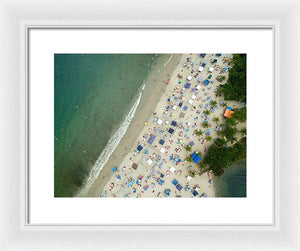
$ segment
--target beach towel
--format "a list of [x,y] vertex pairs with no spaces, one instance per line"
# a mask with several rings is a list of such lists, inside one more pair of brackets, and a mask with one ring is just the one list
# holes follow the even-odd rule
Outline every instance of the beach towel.
[[175,129],[169,128],[168,132],[171,134],[173,134],[174,130]]
[[190,89],[191,84],[190,83],[186,83],[184,87],[188,89],[189,87]]
[[175,187],[178,183],[178,182],[175,178],[172,182],[173,185],[174,183]]
[[159,144],[163,145],[165,142],[165,141],[161,139],[159,142]]
[[150,143],[151,145],[156,137],[155,135],[151,134],[148,141],[149,145]]

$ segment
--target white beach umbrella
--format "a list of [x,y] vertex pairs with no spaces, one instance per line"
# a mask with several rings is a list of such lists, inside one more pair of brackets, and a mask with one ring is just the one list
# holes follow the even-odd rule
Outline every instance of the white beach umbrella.
[[199,73],[200,72],[202,72],[204,68],[201,66],[198,68]]
[[213,72],[214,68],[212,67],[210,67],[208,71],[211,72]]
[[147,162],[150,166],[151,165],[153,161],[150,159],[149,158]]
[[171,166],[170,170],[173,174],[176,170],[176,168],[172,167]]
[[161,125],[163,121],[160,119],[159,118],[157,122],[160,126]]

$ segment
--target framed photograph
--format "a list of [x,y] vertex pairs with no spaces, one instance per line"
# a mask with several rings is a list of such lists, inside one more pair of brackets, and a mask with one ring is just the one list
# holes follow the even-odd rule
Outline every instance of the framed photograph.
[[[291,112],[298,105],[296,80],[299,34],[297,29],[299,9],[295,2],[280,2],[276,5],[262,1],[254,7],[250,1],[238,6],[234,1],[216,4],[196,2],[184,3],[176,2],[176,6],[136,3],[127,4],[124,11],[108,2],[86,4],[79,1],[72,4],[72,10],[64,3],[45,1],[43,5],[39,3],[12,1],[1,1],[2,68],[1,101],[4,115],[0,130],[4,144],[1,148],[1,246],[2,250],[64,249],[143,250],[196,250],[206,248],[213,250],[235,249],[244,250],[299,250],[299,211],[297,159],[297,116]],[[199,18],[198,8],[202,14]]]

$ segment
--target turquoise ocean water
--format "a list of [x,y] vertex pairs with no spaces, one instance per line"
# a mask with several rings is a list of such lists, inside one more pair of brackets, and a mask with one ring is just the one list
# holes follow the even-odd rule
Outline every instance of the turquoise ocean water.
[[218,197],[245,197],[247,196],[246,175],[246,161],[245,159],[240,161],[225,169],[225,171],[224,175],[217,177],[214,178],[214,184],[217,198]]
[[54,135],[55,139],[54,148],[54,193],[55,197],[68,197],[72,196],[82,187],[84,180],[97,159],[109,140],[112,134],[117,130],[137,98],[138,89],[142,86],[144,80],[151,68],[152,63],[156,60],[157,56],[150,54],[54,54],[54,72],[55,76],[54,81],[54,100],[55,127]]

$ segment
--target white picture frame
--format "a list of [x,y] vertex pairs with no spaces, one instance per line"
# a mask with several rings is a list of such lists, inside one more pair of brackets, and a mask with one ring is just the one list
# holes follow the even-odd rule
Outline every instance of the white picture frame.
[[[260,0],[255,2],[247,0],[242,3],[231,0],[224,2],[207,2],[194,0],[187,2],[174,1],[156,2],[129,1],[125,3],[119,0],[98,2],[92,1],[83,1],[61,2],[57,0],[32,1],[10,0],[0,0],[0,27],[1,47],[0,73],[1,83],[0,102],[1,112],[0,135],[1,140],[0,157],[0,250],[134,250],[198,250],[202,249],[215,250],[300,250],[299,173],[297,169],[299,162],[298,153],[299,147],[297,143],[300,138],[298,129],[299,121],[297,114],[293,114],[293,108],[299,106],[298,96],[297,73],[299,62],[299,42],[300,8],[296,1],[264,1]],[[27,188],[26,177],[27,149],[26,81],[27,77],[26,59],[26,32],[29,27],[47,27],[86,28],[90,27],[109,28],[118,27],[129,28],[160,28],[165,27],[180,28],[252,28],[273,27],[275,35],[274,39],[275,57],[274,67],[275,130],[275,224],[271,226],[183,226],[89,226],[85,225],[63,226],[31,226],[26,223],[27,214],[26,201]]]

